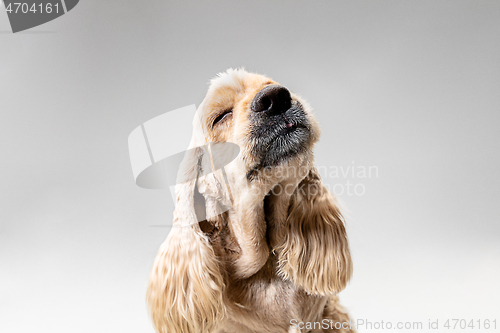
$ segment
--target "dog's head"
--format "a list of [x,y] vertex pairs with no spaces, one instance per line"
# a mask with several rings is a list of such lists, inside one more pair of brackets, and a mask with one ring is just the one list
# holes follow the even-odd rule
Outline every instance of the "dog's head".
[[[231,142],[236,144],[241,148],[241,153],[237,171],[244,172],[246,178],[251,181],[273,174],[273,169],[298,168],[307,164],[311,158],[313,145],[319,139],[319,127],[308,105],[305,101],[277,82],[265,76],[251,73],[241,70],[228,70],[212,80],[206,96],[198,110],[200,119],[201,130],[207,142]],[[231,171],[236,173],[236,168]]]

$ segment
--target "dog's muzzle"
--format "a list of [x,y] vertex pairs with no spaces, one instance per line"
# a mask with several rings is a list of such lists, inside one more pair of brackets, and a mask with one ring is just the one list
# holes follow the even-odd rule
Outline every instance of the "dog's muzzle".
[[301,104],[292,98],[290,91],[285,87],[278,85],[271,85],[265,87],[256,94],[251,104],[250,121],[252,125],[252,129],[250,134],[252,142],[254,142],[252,152],[260,161],[260,167],[275,166],[287,159],[291,158],[307,149],[310,143],[311,131],[309,122]]

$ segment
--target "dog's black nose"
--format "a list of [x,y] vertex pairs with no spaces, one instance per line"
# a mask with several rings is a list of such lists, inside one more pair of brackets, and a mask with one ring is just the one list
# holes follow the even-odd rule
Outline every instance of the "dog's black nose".
[[290,93],[288,89],[282,86],[278,85],[272,85],[266,87],[259,91],[253,100],[251,107],[251,110],[255,112],[268,112],[278,114],[283,113],[291,107],[291,102],[292,102]]

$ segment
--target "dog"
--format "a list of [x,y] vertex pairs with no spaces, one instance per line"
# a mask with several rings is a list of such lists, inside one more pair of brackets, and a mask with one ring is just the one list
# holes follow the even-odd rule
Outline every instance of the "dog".
[[[355,332],[350,326],[350,317],[339,303],[337,293],[344,289],[352,274],[352,263],[344,221],[337,199],[328,192],[314,166],[313,149],[320,136],[319,125],[306,101],[272,79],[240,69],[229,69],[212,80],[206,96],[196,112],[190,149],[184,158],[179,174],[185,181],[175,187],[176,205],[172,230],[160,248],[154,263],[147,291],[147,303],[156,329],[162,333],[232,333]],[[215,143],[230,143],[240,149],[235,159],[221,168],[215,168],[209,146]]]

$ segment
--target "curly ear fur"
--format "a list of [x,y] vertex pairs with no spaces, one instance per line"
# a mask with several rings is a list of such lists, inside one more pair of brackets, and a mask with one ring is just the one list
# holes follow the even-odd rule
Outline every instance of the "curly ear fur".
[[153,271],[150,278],[147,296],[154,323],[160,333],[170,333],[183,332],[187,333],[210,332],[222,317],[224,313],[222,294],[223,282],[213,250],[197,224],[196,228],[182,227],[174,227],[166,240],[162,245],[156,258]]
[[223,296],[224,283],[219,267],[219,263],[213,249],[206,236],[200,228],[194,205],[194,194],[197,177],[197,157],[194,153],[186,157],[181,168],[180,177],[190,180],[176,187],[176,209],[174,213],[174,225],[167,238],[160,248],[154,263],[148,286],[147,298],[154,324],[160,333],[198,333],[211,332],[224,315]]
[[352,264],[345,227],[342,216],[336,201],[321,182],[317,170],[313,168],[308,175],[299,185],[291,199],[288,217],[285,224],[287,229],[284,242],[279,253],[279,273],[284,277],[303,287],[308,293],[320,295],[329,295],[339,292],[344,289],[352,274]]

